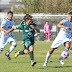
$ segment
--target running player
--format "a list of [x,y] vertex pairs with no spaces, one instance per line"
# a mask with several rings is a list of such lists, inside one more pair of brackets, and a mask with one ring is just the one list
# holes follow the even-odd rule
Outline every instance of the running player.
[[25,49],[19,52],[18,50],[15,54],[15,58],[20,55],[27,54],[31,55],[30,56],[31,62],[32,67],[33,66],[37,63],[34,61],[34,53],[33,55],[34,47],[34,39],[35,29],[39,34],[40,32],[40,30],[38,29],[36,24],[34,22],[33,24],[32,17],[32,16],[27,14],[27,15],[24,16],[24,19],[21,23],[21,25],[15,28],[9,29],[11,30],[6,31],[6,35],[7,34],[12,31],[18,29],[22,30],[23,31],[23,35],[24,47]]
[[[63,19],[65,20],[60,21],[60,23],[58,23],[57,27],[61,28],[60,31],[54,41],[53,44],[52,44],[50,49],[46,56],[46,57],[43,67],[46,67],[49,59],[56,48],[57,49],[62,43],[65,47],[64,51],[68,51],[70,47],[71,43],[71,37],[72,23],[72,12],[69,12],[68,17],[68,19]],[[64,64],[63,59],[64,58],[60,57],[59,62],[63,65]]]
[[14,38],[13,37],[11,32],[7,35],[5,37],[4,33],[8,30],[11,29],[14,23],[14,20],[12,20],[13,14],[12,10],[11,12],[10,10],[7,14],[7,16],[8,18],[3,21],[1,25],[1,29],[0,27],[1,31],[1,36],[0,49],[0,54],[2,52],[5,47],[5,46],[7,43],[7,41],[10,45],[11,43],[11,46],[9,50],[7,50],[9,51],[5,53],[5,57],[6,55],[9,60],[12,59],[10,57],[10,53],[14,50],[17,45],[17,44]]

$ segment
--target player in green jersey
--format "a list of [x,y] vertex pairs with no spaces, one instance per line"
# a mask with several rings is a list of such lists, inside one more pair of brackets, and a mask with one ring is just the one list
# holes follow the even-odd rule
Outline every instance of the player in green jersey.
[[35,29],[36,31],[36,32],[40,33],[40,30],[38,29],[36,24],[34,22],[33,24],[32,17],[32,16],[28,14],[27,14],[24,16],[24,20],[22,21],[20,26],[13,28],[5,32],[7,33],[5,33],[7,36],[8,33],[14,30],[19,29],[23,31],[23,35],[24,47],[25,49],[19,52],[18,50],[15,54],[15,58],[20,55],[27,54],[31,55],[30,56],[31,62],[32,67],[33,66],[37,63],[34,61],[34,53],[33,55],[34,47],[34,39]]

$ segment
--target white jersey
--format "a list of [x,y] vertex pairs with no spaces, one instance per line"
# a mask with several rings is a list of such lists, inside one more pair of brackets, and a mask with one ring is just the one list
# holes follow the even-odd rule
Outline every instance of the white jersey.
[[66,28],[61,28],[60,31],[57,36],[53,42],[51,46],[51,48],[58,48],[62,43],[64,45],[67,41],[71,43],[71,35],[72,27],[72,23],[67,20],[69,19],[65,19],[59,22],[62,24],[64,24],[62,25],[70,28],[70,30],[64,29]]
[[60,36],[62,38],[69,38],[70,40],[71,36],[72,26],[72,22],[69,22],[68,19],[65,19],[59,22],[62,24],[64,24],[62,25],[70,28],[70,30],[64,29],[66,28],[61,28],[59,33],[58,36]]
[[[2,27],[6,30],[8,30],[12,28],[14,21],[15,20],[11,20],[11,21],[7,19],[6,19],[2,22],[1,27]],[[5,31],[1,31],[1,36],[3,36],[4,32]],[[10,33],[6,36],[11,36],[11,31]]]
[[[4,46],[8,43],[12,44],[11,43],[11,42],[15,42],[16,43],[15,39],[11,36],[11,32],[7,35],[5,37],[4,32],[5,31],[1,31],[1,33],[0,44],[0,48],[2,48],[2,49],[6,47]],[[6,30],[8,30],[12,28],[14,21],[15,20],[11,20],[11,21],[7,19],[6,19],[2,22],[1,27],[2,27]]]

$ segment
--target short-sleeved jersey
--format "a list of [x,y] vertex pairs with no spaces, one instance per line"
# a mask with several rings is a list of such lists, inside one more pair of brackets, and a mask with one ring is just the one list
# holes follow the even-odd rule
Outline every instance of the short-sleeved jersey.
[[[1,23],[1,27],[2,27],[6,30],[7,30],[11,29],[14,23],[14,20],[11,20],[11,21],[7,19],[6,19]],[[4,34],[4,31],[1,31],[2,35]],[[11,31],[8,35],[8,36],[11,35]]]
[[50,24],[47,25],[46,23],[44,26],[46,32],[50,32]]
[[23,19],[20,24],[21,24],[21,25],[25,23],[25,21]]
[[[34,38],[35,30],[30,27],[30,25],[27,25],[25,21],[23,20],[21,23],[21,25],[15,28],[18,29],[23,30],[23,40],[26,41],[24,40],[29,39]],[[33,25],[37,28],[37,25],[34,23],[30,24]]]
[[72,22],[69,22],[68,19],[65,19],[59,22],[62,24],[62,25],[70,28],[70,30],[64,29],[66,28],[61,28],[59,34],[57,35],[63,38],[69,38],[70,40],[71,36],[72,26]]

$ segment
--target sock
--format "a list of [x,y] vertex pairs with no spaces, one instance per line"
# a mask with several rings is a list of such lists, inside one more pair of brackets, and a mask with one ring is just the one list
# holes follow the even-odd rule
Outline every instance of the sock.
[[24,51],[25,50],[23,50],[19,52],[19,55],[21,55],[25,54]]
[[65,48],[64,51],[68,51],[69,50]]
[[8,51],[10,53],[14,50],[15,46],[12,45]]
[[63,60],[63,59],[62,55],[59,59],[59,60]]
[[34,63],[34,55],[32,50],[30,53],[29,51],[30,58],[32,63],[33,61]]
[[47,53],[45,61],[46,64],[51,56],[51,54]]
[[[63,59],[62,55],[59,59],[59,60],[63,60]],[[63,51],[67,51],[69,50],[65,48]]]

